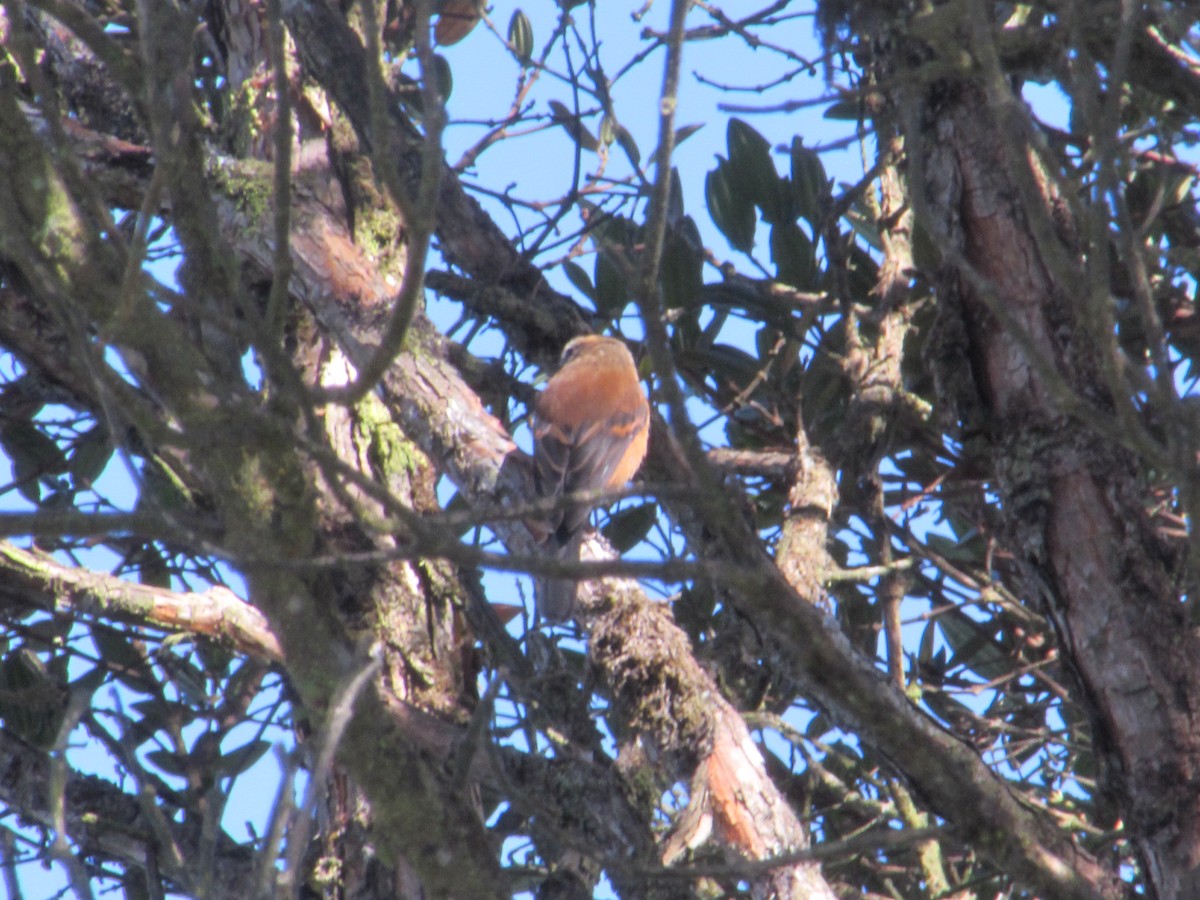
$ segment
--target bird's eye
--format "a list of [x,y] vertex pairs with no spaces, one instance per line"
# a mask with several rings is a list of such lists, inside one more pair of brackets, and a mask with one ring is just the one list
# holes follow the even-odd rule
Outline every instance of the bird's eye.
[[560,357],[560,365],[564,365],[576,356],[584,345],[582,339],[573,339],[565,346]]

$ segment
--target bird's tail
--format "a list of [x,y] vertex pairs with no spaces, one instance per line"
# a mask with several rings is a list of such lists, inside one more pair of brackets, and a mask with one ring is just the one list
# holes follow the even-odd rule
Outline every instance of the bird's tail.
[[[566,621],[574,617],[577,600],[578,582],[574,579],[542,577],[536,581],[535,596],[537,612],[540,619],[550,623],[558,623]],[[552,552],[554,558],[569,561],[579,561],[582,542],[582,534],[576,531],[567,542]]]

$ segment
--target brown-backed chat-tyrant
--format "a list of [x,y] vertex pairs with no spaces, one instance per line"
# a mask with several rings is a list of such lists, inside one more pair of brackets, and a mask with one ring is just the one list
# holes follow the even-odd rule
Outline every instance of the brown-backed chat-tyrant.
[[[539,397],[534,410],[535,482],[539,497],[546,498],[621,487],[636,473],[646,453],[649,430],[649,409],[632,355],[621,340],[599,336],[573,338],[563,349],[560,366]],[[578,559],[582,535],[592,507],[588,504],[563,504],[549,517],[547,544],[559,559]],[[538,614],[550,621],[563,621],[571,616],[576,596],[575,581],[543,578],[537,586]]]

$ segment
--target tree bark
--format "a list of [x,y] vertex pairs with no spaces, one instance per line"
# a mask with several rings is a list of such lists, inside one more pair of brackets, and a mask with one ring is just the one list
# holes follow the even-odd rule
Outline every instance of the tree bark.
[[[924,145],[928,182],[913,189],[926,192],[929,218],[949,263],[941,292],[941,316],[959,318],[971,371],[949,374],[976,385],[992,463],[999,475],[1000,517],[1021,562],[1028,597],[1043,605],[1056,624],[1063,655],[1077,674],[1093,718],[1094,744],[1106,790],[1116,797],[1160,898],[1192,897],[1200,891],[1200,673],[1200,640],[1174,590],[1173,556],[1149,523],[1150,488],[1132,451],[1120,447],[1122,425],[1104,368],[1110,361],[1109,341],[1085,290],[1084,265],[1065,202],[1022,136],[1030,132],[1012,97],[999,100],[977,83],[939,83],[938,102],[923,107],[922,134],[909,134],[910,147]],[[1095,411],[1089,422],[1073,414],[1081,405]]]

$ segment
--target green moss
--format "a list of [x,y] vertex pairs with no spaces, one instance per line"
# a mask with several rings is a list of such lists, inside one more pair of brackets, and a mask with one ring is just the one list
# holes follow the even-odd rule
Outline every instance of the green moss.
[[663,785],[661,780],[656,774],[653,767],[649,765],[626,768],[622,773],[628,799],[650,820],[656,810],[662,793]]
[[397,477],[407,477],[418,472],[421,461],[420,452],[392,419],[386,407],[375,396],[369,396],[356,405],[357,437],[364,438],[375,476],[388,484]]
[[264,221],[271,213],[273,205],[273,172],[270,163],[250,160],[243,160],[236,163],[216,162],[210,165],[208,174],[216,190],[234,202],[240,212],[253,221]]
[[267,519],[275,501],[276,493],[268,475],[264,470],[264,462],[262,454],[247,454],[235,475],[234,482],[238,495],[252,518],[261,521]]
[[261,145],[264,139],[261,123],[262,117],[261,112],[271,104],[269,83],[252,78],[244,81],[229,99],[229,113],[226,118],[226,128],[228,132],[228,142],[233,154],[238,157],[253,156],[252,149]]
[[403,276],[404,264],[406,257],[400,238],[403,228],[399,215],[390,206],[366,205],[358,209],[355,219],[355,242],[365,254],[377,262],[383,275],[396,279],[394,287],[399,288],[399,281]]
[[[33,133],[16,101],[16,83],[12,66],[0,66],[0,157],[5,160],[4,172],[0,174],[0,190],[7,194],[19,216],[11,218],[0,231],[0,249],[20,260],[22,243],[30,238],[67,281],[86,267],[89,246],[95,242],[95,230],[88,227],[54,169],[50,156]],[[18,234],[12,252],[5,246]]]

